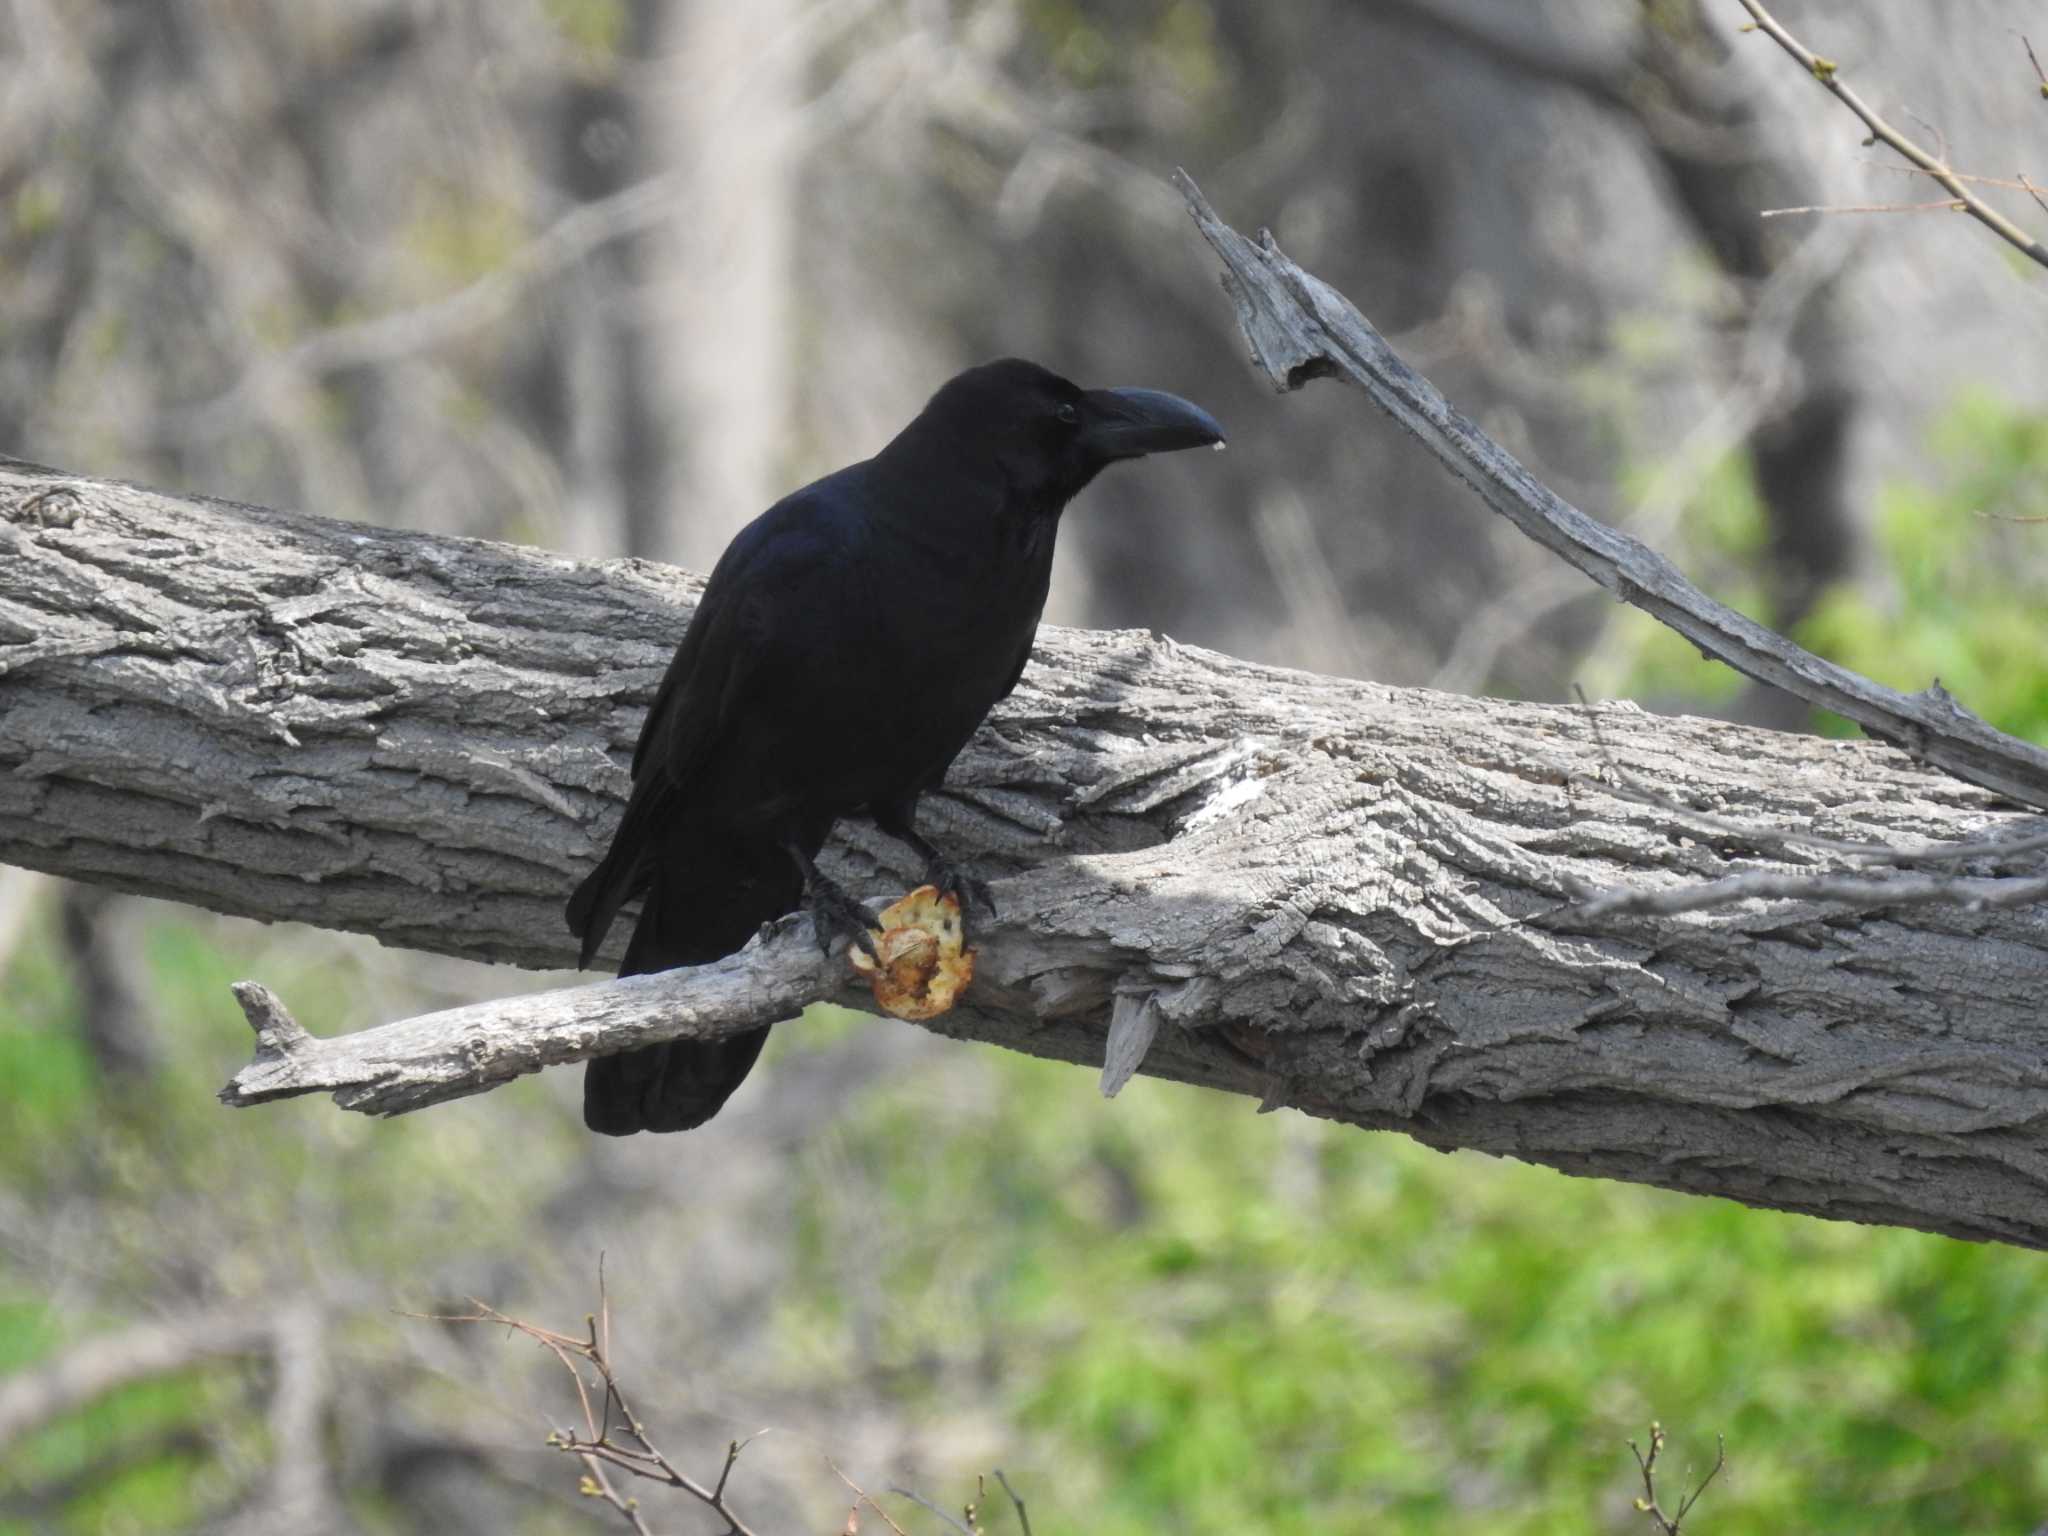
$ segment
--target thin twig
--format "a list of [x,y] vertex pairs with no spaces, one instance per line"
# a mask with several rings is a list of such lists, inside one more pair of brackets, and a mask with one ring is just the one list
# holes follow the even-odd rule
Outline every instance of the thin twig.
[[1935,201],[1905,204],[1895,203],[1843,205],[1803,205],[1760,210],[1759,217],[1768,218],[1802,215],[1889,214],[1936,212],[1963,212],[1967,210],[1961,202],[1952,198]]
[[904,1487],[892,1485],[888,1491],[894,1495],[906,1498],[919,1505],[943,1521],[961,1536],[978,1536],[975,1531],[926,1498]]
[[855,1510],[864,1504],[884,1522],[896,1536],[908,1536],[907,1532],[862,1488],[849,1477],[831,1458],[827,1457],[826,1464],[856,1496]]
[[2036,74],[2041,94],[2044,98],[2048,98],[2048,70],[2044,70],[2030,39],[2023,33],[2017,33],[2021,41],[2027,57]]
[[[2019,514],[1981,509],[1975,509],[1974,515],[1987,520],[2016,525],[2035,525],[2048,523],[2048,515]],[[2044,203],[2044,207],[2048,207],[2048,203]]]
[[[1993,187],[2008,190],[2022,190],[2025,184],[2024,175],[2013,178],[1998,177],[1980,173],[1965,172],[1951,168],[1951,173],[1957,180],[1971,185]],[[1860,167],[1883,173],[1912,177],[1925,177],[1928,173],[1918,166],[1907,164],[1899,164],[1874,158],[1859,157],[1855,163]]]
[[2034,261],[2048,267],[2048,248],[1976,196],[1942,156],[1930,151],[1894,128],[1841,79],[1836,62],[1818,55],[1792,35],[1758,0],[1737,0],[1761,30],[1804,67],[1810,75],[1864,123],[1869,132],[1948,190],[1972,217]]
[[1656,1486],[1656,1465],[1667,1439],[1660,1425],[1653,1422],[1650,1428],[1650,1450],[1646,1455],[1632,1438],[1627,1443],[1638,1464],[1645,1493],[1635,1501],[1635,1508],[1650,1518],[1665,1536],[1681,1536],[1681,1525],[1701,1496],[1725,1466],[1725,1440],[1717,1435],[1717,1460],[1695,1488],[1682,1500],[1676,1513],[1668,1515],[1660,1507]]
[[996,1468],[993,1473],[999,1485],[1012,1502],[1023,1536],[1032,1536],[1032,1531],[1024,1502],[1008,1481],[1002,1469]]
[[[727,1483],[741,1453],[758,1435],[729,1442],[724,1465],[714,1485],[709,1487],[679,1470],[651,1440],[626,1399],[611,1363],[609,1306],[600,1271],[600,1308],[586,1317],[586,1334],[578,1338],[506,1315],[472,1297],[473,1313],[434,1317],[435,1321],[496,1324],[528,1337],[552,1353],[570,1375],[577,1393],[584,1430],[551,1429],[547,1445],[574,1457],[586,1470],[580,1491],[609,1505],[639,1533],[648,1533],[636,1500],[621,1494],[608,1477],[610,1468],[681,1491],[719,1515],[728,1524],[723,1536],[759,1536],[734,1511],[726,1499]],[[589,1365],[602,1389],[596,1403],[582,1366]],[[625,1445],[614,1439],[613,1411],[621,1431],[634,1443]]]

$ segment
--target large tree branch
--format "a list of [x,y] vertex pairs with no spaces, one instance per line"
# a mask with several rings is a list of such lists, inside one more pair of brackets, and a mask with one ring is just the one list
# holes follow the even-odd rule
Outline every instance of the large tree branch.
[[[1782,1206],[2048,1245],[2048,1082],[2037,1040],[2048,930],[2039,909],[1752,902],[1702,913],[1581,920],[1570,904],[1584,889],[1859,866],[1828,850],[1728,830],[1744,818],[1862,845],[1995,836],[2033,823],[1878,744],[1832,742],[1604,708],[1598,741],[1580,710],[1398,690],[1253,666],[1148,636],[1046,630],[1023,686],[968,749],[927,830],[1005,881],[969,1000],[933,1027],[1051,1057],[1099,1063],[1115,1005],[1158,1028],[1144,1069],[1454,1146]],[[624,757],[695,588],[687,576],[632,562],[582,564],[519,548],[399,534],[16,468],[0,473],[0,851],[9,861],[249,915],[315,922],[448,953],[558,966],[573,959],[560,901],[603,844],[627,782]],[[908,884],[893,844],[853,827],[837,871],[876,893]],[[744,1023],[787,1016],[815,959],[790,951],[789,991],[759,988]],[[646,1014],[620,1034],[589,1012],[571,1055],[648,1039]],[[1711,826],[1610,782],[1618,771],[1712,812]],[[2040,858],[1978,854],[1969,873],[2037,874]]]
[[[1990,796],[1876,744],[1831,742],[1607,708],[1596,736],[1581,711],[1392,689],[1254,666],[1144,635],[1044,630],[1027,676],[960,761],[927,831],[1001,882],[968,1000],[930,1027],[1055,1058],[1100,1063],[1115,1018],[1119,1076],[1149,1032],[1144,1070],[1422,1139],[1764,1204],[2048,1247],[2048,1068],[2037,1045],[2048,923],[2037,906],[1892,905],[1878,889],[1845,901],[1749,900],[1703,912],[1584,913],[1586,890],[1867,867],[1832,847],[2000,838],[2035,826]],[[0,476],[0,858],[232,912],[368,931],[392,943],[547,967],[572,960],[560,904],[616,818],[638,720],[697,590],[691,577],[635,562],[578,563],[519,548],[374,530],[11,466]],[[792,941],[802,927],[695,976],[601,984],[539,1045],[512,1026],[556,1010],[546,999],[458,1012],[459,1027],[313,1043],[273,1030],[269,1078],[244,1077],[247,1092],[347,1091],[365,1107],[399,1107],[415,1067],[446,1091],[667,1034],[749,1027],[843,986]],[[836,852],[838,874],[879,895],[909,883],[896,845],[854,826]],[[1588,537],[1623,590],[1656,591],[1663,574],[1595,527]],[[1957,872],[1986,879],[2040,874],[2040,852],[1977,850]],[[1322,326],[1356,312],[1299,274]],[[1278,252],[1245,246],[1250,269],[1280,273]],[[344,1056],[373,1062],[367,1077],[335,1077]]]

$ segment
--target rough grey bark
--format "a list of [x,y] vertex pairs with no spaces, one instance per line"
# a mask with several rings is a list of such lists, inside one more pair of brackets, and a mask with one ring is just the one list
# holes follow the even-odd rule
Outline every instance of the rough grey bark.
[[[1116,1000],[1150,1001],[1160,1021],[1144,1070],[1419,1139],[1782,1208],[2048,1246],[2048,1068],[2038,1044],[2048,924],[2038,909],[1750,902],[1695,914],[1579,920],[1569,902],[1582,888],[1827,866],[1774,829],[1910,844],[2035,825],[1994,798],[1880,745],[1819,740],[1611,707],[1599,712],[1603,746],[1580,711],[1380,687],[1249,665],[1144,634],[1046,630],[1022,686],[983,729],[928,812],[927,831],[1001,878],[970,1002],[933,1027],[1049,1057],[1099,1064]],[[690,576],[637,562],[577,563],[532,550],[366,528],[9,466],[0,469],[0,859],[219,910],[369,932],[390,943],[541,967],[571,963],[560,901],[601,848],[627,786],[626,752],[697,587]],[[906,884],[893,844],[853,827],[838,872],[878,894]],[[1685,804],[1773,829],[1755,840],[1614,791],[1615,771],[1660,785]],[[2039,853],[1972,864],[1976,874],[2038,873]]]

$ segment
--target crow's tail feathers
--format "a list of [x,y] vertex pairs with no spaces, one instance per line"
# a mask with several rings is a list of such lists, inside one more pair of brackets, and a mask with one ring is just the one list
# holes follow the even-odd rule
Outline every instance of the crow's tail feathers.
[[587,1062],[584,1083],[584,1120],[590,1131],[621,1137],[639,1132],[679,1132],[697,1128],[715,1116],[749,1073],[770,1031],[766,1027],[715,1041],[670,1041]]
[[649,875],[637,848],[629,848],[623,839],[615,839],[604,859],[577,887],[566,904],[565,915],[570,933],[580,941],[578,969],[588,969],[621,908],[648,885]]
[[[583,940],[586,964],[618,910],[644,888],[646,897],[619,974],[644,974],[716,959],[740,949],[762,925],[795,909],[802,899],[801,877],[782,849],[699,828],[694,835],[672,837],[657,860],[640,859],[610,868],[629,844],[618,838],[604,864],[581,885],[569,903],[570,926]],[[587,1062],[583,1115],[590,1130],[609,1135],[689,1130],[711,1119],[752,1069],[769,1031],[767,1027],[712,1041],[674,1040]]]

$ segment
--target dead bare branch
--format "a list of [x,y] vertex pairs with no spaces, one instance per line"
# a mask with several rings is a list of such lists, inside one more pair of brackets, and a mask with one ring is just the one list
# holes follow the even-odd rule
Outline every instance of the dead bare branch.
[[239,982],[233,990],[258,1038],[255,1057],[219,1093],[224,1104],[244,1107],[308,1093],[329,1092],[342,1107],[379,1115],[398,1114],[481,1092],[540,1069],[663,1039],[720,1037],[797,1015],[810,1003],[837,996],[857,1005],[866,995],[843,964],[822,961],[807,917],[786,920],[739,952],[711,965],[614,980],[441,1011],[370,1030],[321,1039],[307,1033],[268,989],[255,982]]
[[849,1515],[848,1531],[856,1530],[855,1520],[859,1508],[864,1505],[879,1517],[896,1536],[909,1536],[903,1527],[864,1489],[849,1476],[828,1456],[825,1463],[856,1497],[853,1510]]
[[1002,1469],[996,1468],[993,1473],[999,1485],[1011,1501],[1023,1536],[1032,1536],[1032,1530],[1024,1501],[1012,1487]]
[[623,1493],[610,1475],[615,1471],[682,1492],[726,1521],[724,1536],[759,1536],[732,1508],[726,1494],[733,1467],[754,1436],[729,1442],[719,1477],[710,1486],[682,1471],[652,1440],[644,1423],[628,1402],[612,1361],[609,1305],[600,1268],[598,1310],[586,1317],[583,1335],[566,1334],[507,1315],[472,1297],[472,1313],[436,1317],[432,1321],[495,1324],[534,1341],[553,1355],[573,1380],[583,1429],[552,1429],[545,1443],[578,1461],[584,1469],[579,1491],[613,1509],[639,1536],[652,1536],[638,1500]]
[[1258,365],[1283,392],[1320,377],[1337,376],[1361,388],[1491,507],[1544,547],[1741,673],[1844,717],[1955,775],[2037,807],[2048,808],[2048,751],[1995,730],[1963,708],[1938,684],[1909,697],[1826,660],[1706,596],[1660,554],[1564,502],[1402,361],[1347,299],[1287,258],[1267,232],[1254,244],[1223,222],[1184,171],[1175,176],[1200,230],[1227,267],[1227,282]]

